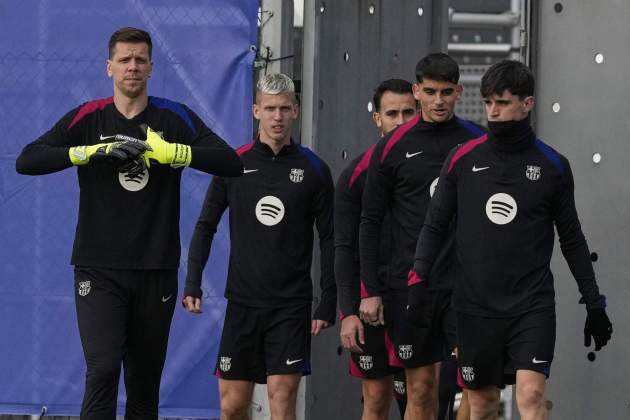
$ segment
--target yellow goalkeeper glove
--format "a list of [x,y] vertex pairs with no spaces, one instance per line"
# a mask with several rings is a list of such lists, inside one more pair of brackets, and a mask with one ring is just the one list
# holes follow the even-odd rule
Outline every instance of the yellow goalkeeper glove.
[[150,148],[143,154],[146,166],[150,167],[152,161],[161,164],[168,164],[173,168],[177,168],[190,165],[191,159],[191,146],[178,143],[170,143],[166,141],[156,132],[147,126],[146,135],[146,142]]

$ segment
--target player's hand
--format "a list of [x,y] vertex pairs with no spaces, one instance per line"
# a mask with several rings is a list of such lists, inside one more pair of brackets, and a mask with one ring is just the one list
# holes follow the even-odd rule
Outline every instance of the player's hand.
[[144,153],[145,166],[150,167],[152,162],[162,164],[169,164],[171,167],[176,168],[189,165],[191,161],[191,146],[177,143],[170,143],[166,141],[156,132],[147,126],[146,129],[146,142],[151,148]]
[[312,321],[311,328],[311,333],[313,336],[317,336],[320,332],[323,329],[327,328],[331,325],[329,322],[322,320],[317,319],[313,319]]
[[182,301],[182,304],[184,308],[188,311],[192,313],[198,314],[202,313],[201,306],[202,306],[202,302],[200,298],[193,297],[191,296],[185,296]]
[[384,310],[381,296],[374,296],[372,297],[362,298],[361,301],[359,311],[361,320],[373,326],[385,324],[384,315]]
[[598,351],[607,344],[611,338],[613,329],[612,324],[608,317],[604,308],[596,308],[592,309],[587,309],[587,316],[584,328],[584,345],[589,348],[591,344],[591,336],[595,343],[595,351]]
[[90,162],[111,162],[115,164],[121,164],[136,160],[142,154],[149,149],[149,145],[144,141],[125,136],[116,136],[123,139],[110,143],[103,143],[92,145],[71,147],[69,150],[69,156],[72,163],[77,166],[84,165]]
[[342,346],[349,351],[357,353],[362,353],[363,351],[359,344],[365,344],[364,327],[357,315],[350,315],[341,320],[341,325],[340,338]]
[[409,323],[418,327],[425,328],[429,326],[431,321],[431,316],[433,308],[432,297],[432,293],[428,286],[428,282],[420,278],[412,269],[408,274],[408,294],[407,317]]

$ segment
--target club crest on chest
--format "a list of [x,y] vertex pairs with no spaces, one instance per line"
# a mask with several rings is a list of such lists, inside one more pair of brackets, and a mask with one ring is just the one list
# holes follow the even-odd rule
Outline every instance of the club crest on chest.
[[540,178],[541,174],[541,169],[539,166],[527,165],[526,170],[526,176],[528,179],[532,181],[536,181]]
[[303,181],[304,175],[304,170],[302,169],[292,168],[290,171],[289,177],[291,181],[295,183],[299,183]]

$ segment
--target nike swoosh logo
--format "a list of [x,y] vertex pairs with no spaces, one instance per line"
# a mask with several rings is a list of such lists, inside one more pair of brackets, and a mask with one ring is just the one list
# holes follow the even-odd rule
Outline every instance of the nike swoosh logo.
[[259,171],[259,169],[255,169],[247,170],[249,169],[244,169],[243,172],[245,174]]
[[411,153],[407,152],[406,154],[406,158],[411,158],[415,156],[423,153],[423,151],[418,151],[420,152]]
[[489,166],[483,167],[479,167],[478,169],[475,165],[474,167],[473,165],[472,172],[477,172],[485,170],[490,168]]
[[172,295],[171,293],[170,295],[169,295],[166,297],[162,296],[161,301],[162,299],[163,304],[164,303],[171,299]]
[[532,363],[536,364],[547,363],[548,363],[548,361],[542,360],[537,360],[535,356],[532,360]]
[[293,360],[287,359],[285,364],[289,366],[299,362],[303,360],[304,359],[297,359]]
[[108,139],[114,138],[117,136],[115,135],[107,136],[103,136],[101,133],[100,138],[101,141]]

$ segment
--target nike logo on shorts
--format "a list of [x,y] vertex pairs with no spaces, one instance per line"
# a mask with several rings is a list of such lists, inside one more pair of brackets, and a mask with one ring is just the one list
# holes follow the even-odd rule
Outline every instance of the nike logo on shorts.
[[166,297],[162,296],[161,300],[162,300],[163,303],[165,303],[169,300],[171,299],[172,295],[173,294],[171,294]]
[[244,169],[243,172],[243,174],[245,174],[259,171],[259,169]]
[[535,356],[532,360],[532,363],[537,364],[548,363],[548,361],[542,360],[537,360]]
[[293,360],[287,359],[286,361],[286,365],[289,366],[299,362],[303,360],[304,359],[297,359]]

